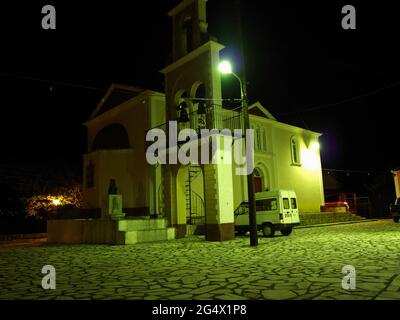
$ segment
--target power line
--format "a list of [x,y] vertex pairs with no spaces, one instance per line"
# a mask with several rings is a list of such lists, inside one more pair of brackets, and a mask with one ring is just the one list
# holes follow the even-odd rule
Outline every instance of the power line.
[[1,78],[2,77],[6,77],[19,79],[33,81],[57,85],[72,87],[80,88],[90,90],[96,91],[100,91],[104,92],[108,90],[108,89],[94,87],[92,86],[88,86],[77,84],[51,80],[38,78],[29,76],[19,75],[4,73],[0,73]]
[[382,88],[377,89],[368,93],[363,94],[353,97],[349,98],[336,102],[324,105],[320,105],[295,111],[293,111],[277,114],[279,116],[283,116],[295,114],[304,113],[330,108],[330,107],[339,105],[358,100],[366,97],[371,96],[386,90],[394,87],[400,85],[400,81],[399,81],[386,86]]
[[[64,82],[60,81],[56,81],[28,76],[11,74],[5,73],[0,73],[0,77],[6,77],[25,80],[46,83],[52,85],[59,85],[68,87],[72,87],[96,91],[106,92],[108,89],[101,88],[73,83]],[[242,100],[239,98],[227,98],[223,99],[207,98],[187,97],[183,97],[184,100],[193,101],[218,101],[235,102],[239,102]],[[154,95],[148,94],[144,94],[145,96],[152,96]],[[142,94],[144,93],[140,93],[138,94]]]
[[322,171],[325,171],[329,173],[331,172],[344,173],[361,173],[372,174],[385,173],[388,171],[366,170],[355,170],[351,169],[347,170],[343,169],[335,169],[323,168]]

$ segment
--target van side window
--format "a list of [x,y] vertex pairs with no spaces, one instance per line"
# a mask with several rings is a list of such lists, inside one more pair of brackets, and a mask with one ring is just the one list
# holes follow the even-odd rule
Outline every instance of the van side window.
[[287,198],[283,198],[283,203],[284,209],[290,209],[289,203],[289,199]]
[[268,199],[258,200],[256,202],[256,211],[270,211],[277,210],[277,199],[275,198],[270,198],[272,199]]
[[293,209],[297,209],[297,203],[296,198],[291,198],[291,208]]

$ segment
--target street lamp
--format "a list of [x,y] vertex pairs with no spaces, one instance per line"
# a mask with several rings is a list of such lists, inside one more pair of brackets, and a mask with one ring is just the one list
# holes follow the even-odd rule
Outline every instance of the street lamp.
[[[258,244],[257,228],[256,213],[255,192],[254,187],[253,172],[247,175],[248,196],[249,208],[249,216],[250,238],[250,246],[257,246]],[[241,94],[241,103],[244,121],[244,129],[246,130],[250,129],[250,124],[248,112],[248,108],[246,88],[241,79],[238,75],[233,72],[232,67],[229,61],[223,60],[219,65],[218,70],[223,74],[230,74],[234,76],[239,81]],[[246,138],[245,139],[245,143],[247,143]]]

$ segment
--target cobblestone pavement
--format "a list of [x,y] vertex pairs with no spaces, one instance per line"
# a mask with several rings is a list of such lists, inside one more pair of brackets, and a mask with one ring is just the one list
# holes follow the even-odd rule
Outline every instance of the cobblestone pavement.
[[[249,247],[249,237],[243,237],[223,243],[206,242],[200,237],[163,242],[120,246],[94,245],[50,245],[38,243],[0,247],[0,299],[196,299],[324,299],[353,300],[376,299],[400,299],[400,225],[388,220],[312,228],[297,229],[288,237],[278,235],[274,238],[260,238],[258,247]],[[41,270],[44,265],[53,265],[56,269],[56,290],[45,290],[41,288],[42,275]],[[353,265],[356,269],[356,290],[342,290],[343,265]]]

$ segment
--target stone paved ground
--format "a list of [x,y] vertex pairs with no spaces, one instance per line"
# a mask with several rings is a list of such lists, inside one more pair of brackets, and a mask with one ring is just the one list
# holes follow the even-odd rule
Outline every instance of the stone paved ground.
[[[164,242],[126,246],[88,245],[49,245],[41,243],[0,247],[0,299],[230,299],[333,299],[346,300],[383,299],[400,299],[400,225],[388,220],[312,228],[296,229],[290,237],[277,236],[272,239],[260,238],[258,247],[250,248],[248,237],[242,237],[230,242],[216,243],[206,242],[200,237]],[[48,264],[54,265],[57,273],[57,289],[44,291],[41,287],[41,267]],[[341,289],[342,267],[349,264],[355,266],[357,274],[355,290],[348,291]]]

